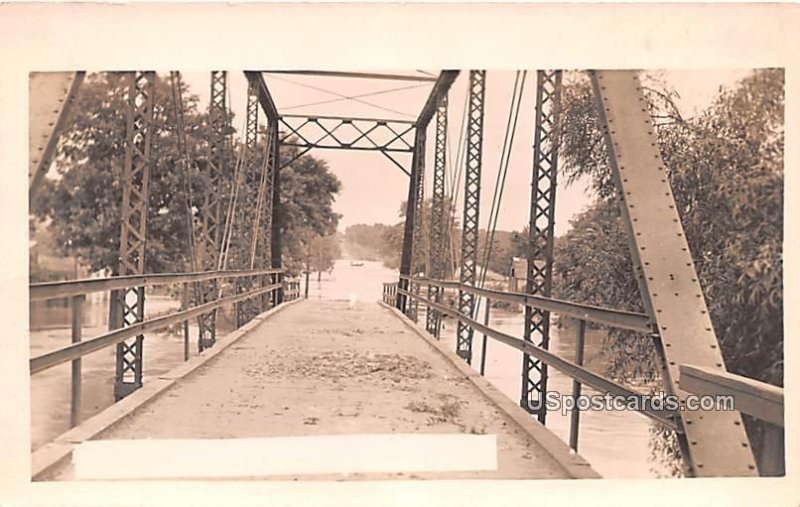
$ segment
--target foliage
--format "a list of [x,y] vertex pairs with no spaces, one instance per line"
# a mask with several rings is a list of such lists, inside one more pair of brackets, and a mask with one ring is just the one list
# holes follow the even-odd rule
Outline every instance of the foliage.
[[[382,261],[387,262],[396,260],[397,254],[394,243],[389,241],[384,241],[387,235],[393,234],[393,230],[396,226],[376,223],[371,225],[365,224],[356,224],[346,228],[344,236],[347,247],[352,255],[360,259],[375,261]],[[402,236],[402,229],[400,233]]]
[[[783,384],[782,239],[783,215],[783,125],[784,77],[781,69],[756,70],[730,90],[722,90],[712,106],[695,118],[683,119],[674,106],[675,93],[657,85],[646,90],[660,148],[690,248],[728,370],[777,385]],[[589,82],[584,78],[574,78],[567,83],[563,92],[562,169],[570,181],[588,176],[600,201],[573,221],[571,231],[556,242],[556,297],[641,311],[640,297],[633,275],[625,231],[621,223]],[[656,377],[658,369],[650,342],[621,333],[610,335],[608,346],[615,359],[612,374]]]
[[[77,97],[73,115],[59,145],[55,162],[57,178],[45,180],[32,213],[39,219],[47,222],[58,250],[64,254],[76,256],[93,271],[107,270],[116,273],[119,248],[121,185],[125,146],[127,81],[118,72],[88,75]],[[175,124],[174,112],[169,81],[157,76],[155,84],[154,133],[152,139],[145,272],[188,271],[190,266],[188,255],[187,213]],[[324,163],[310,156],[303,156],[281,171],[281,226],[283,233],[285,265],[296,265],[297,231],[307,229],[319,235],[332,234],[340,217],[332,211],[333,198],[341,184]],[[184,119],[194,207],[209,187],[205,169],[210,133],[207,113],[198,110],[198,99],[184,87]],[[266,146],[263,135],[258,147],[256,164],[262,164]],[[287,148],[280,152],[284,161],[296,153]],[[239,266],[242,260],[233,255],[230,267]],[[235,160],[230,160],[232,174]],[[232,248],[240,244],[232,240]]]

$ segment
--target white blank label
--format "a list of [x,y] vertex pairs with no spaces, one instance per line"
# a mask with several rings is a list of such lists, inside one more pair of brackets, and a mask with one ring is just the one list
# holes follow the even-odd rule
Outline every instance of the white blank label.
[[496,435],[436,434],[372,434],[228,439],[169,439],[97,440],[82,442],[73,452],[76,479],[157,479],[237,477],[281,475],[416,472],[440,472],[497,470]]

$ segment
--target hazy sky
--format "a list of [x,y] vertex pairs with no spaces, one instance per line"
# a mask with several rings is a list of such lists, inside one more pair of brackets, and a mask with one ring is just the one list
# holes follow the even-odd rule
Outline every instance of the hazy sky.
[[[309,114],[413,120],[419,114],[433,83],[264,74],[280,113],[288,114]],[[342,182],[342,189],[335,202],[335,210],[342,215],[340,230],[355,223],[395,223],[399,221],[398,210],[407,193],[408,177],[380,153],[316,149],[310,153],[328,162],[330,168]],[[519,230],[527,223],[529,209],[535,91],[535,72],[530,71],[527,77],[498,225],[500,230]],[[481,228],[486,227],[504,139],[515,75],[514,71],[488,71],[485,102],[481,210]],[[681,95],[679,106],[684,116],[692,116],[709,105],[722,86],[730,86],[747,74],[748,70],[662,70],[662,78]],[[582,181],[568,188],[561,179],[557,193],[556,235],[567,231],[569,219],[592,202]],[[448,130],[450,139],[449,162],[454,165],[468,82],[468,72],[462,72],[451,89]],[[246,96],[246,80],[241,72],[230,71],[228,84],[231,107],[235,115],[235,126],[239,132],[243,131]],[[209,94],[209,73],[184,73],[184,79],[193,93],[199,95],[201,108],[207,106]],[[426,171],[426,197],[431,195],[435,118],[429,130]],[[360,98],[377,106],[346,100],[308,106],[303,105],[338,99],[336,94],[348,96],[368,94],[398,88],[403,90]],[[397,71],[414,75],[421,71]],[[459,211],[463,191],[459,190]],[[314,88],[329,90],[330,94]]]

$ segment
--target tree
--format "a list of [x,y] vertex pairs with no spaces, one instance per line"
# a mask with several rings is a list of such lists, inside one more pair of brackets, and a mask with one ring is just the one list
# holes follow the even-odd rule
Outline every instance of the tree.
[[[62,253],[76,256],[93,271],[117,271],[120,229],[121,181],[125,148],[125,100],[127,81],[118,73],[101,73],[88,75],[77,97],[69,127],[63,135],[54,161],[57,179],[45,179],[32,213],[40,220],[46,221],[58,248]],[[145,271],[149,273],[189,271],[187,218],[173,108],[169,81],[157,75],[154,87],[154,134],[152,138],[147,248]],[[330,208],[340,184],[324,162],[307,155],[300,158],[281,171],[281,225],[285,248],[284,259],[289,266],[295,266],[294,247],[296,230],[306,227],[322,235],[334,231],[339,218]],[[198,99],[184,87],[184,120],[190,163],[190,178],[196,207],[208,187],[205,171],[210,132],[207,114],[198,110]],[[257,151],[256,164],[262,164],[266,146],[262,135]],[[295,154],[287,147],[280,152],[283,160]],[[229,169],[232,175],[235,160],[231,160]]]
[[[728,370],[777,385],[783,384],[783,296],[782,283],[783,129],[784,75],[778,68],[755,71],[730,90],[723,90],[709,109],[696,118],[684,119],[674,105],[675,93],[652,81],[645,89],[656,128],[658,140],[681,219]],[[564,86],[561,149],[564,159],[562,169],[570,181],[587,175],[600,201],[573,221],[573,229],[556,243],[556,297],[639,311],[643,310],[615,198],[616,190],[613,185],[589,83],[585,78],[574,78]],[[633,374],[652,378],[658,374],[658,365],[649,340],[631,340],[626,333],[612,333],[607,344],[614,360],[612,373],[623,376]],[[748,429],[757,454],[760,446],[760,425],[748,421]],[[673,446],[663,446],[663,438],[656,447],[675,450]]]
[[[332,236],[336,231],[340,215],[334,212],[332,208],[334,197],[340,190],[341,184],[337,177],[330,172],[326,162],[312,157],[306,154],[280,171],[280,225],[283,244],[283,268],[290,274],[297,275],[301,272],[307,256],[308,246],[314,238]],[[285,147],[281,152],[281,160],[292,159],[296,153],[296,147]]]

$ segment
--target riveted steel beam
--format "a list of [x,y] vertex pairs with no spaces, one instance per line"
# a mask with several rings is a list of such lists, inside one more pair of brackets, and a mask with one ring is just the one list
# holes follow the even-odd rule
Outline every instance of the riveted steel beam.
[[[418,131],[422,134],[416,136],[414,162],[418,165],[416,173],[418,180],[415,186],[417,192],[414,203],[415,208],[413,225],[412,260],[412,271],[417,274],[426,272],[428,251],[424,236],[424,201],[426,136],[426,131]],[[417,299],[413,299],[409,306],[409,315],[413,321],[417,322],[419,305]],[[411,289],[418,295],[420,288],[419,284],[414,284]]]
[[244,71],[244,73],[249,82],[254,86],[259,99],[259,102],[269,121],[277,120],[279,115],[273,99],[261,72],[259,71]]
[[[460,271],[460,283],[470,286],[475,286],[477,264],[477,250],[478,244],[481,177],[486,71],[482,70],[470,70],[465,166],[465,178]],[[472,341],[474,329],[460,320],[457,329],[456,353],[468,363],[472,362]],[[459,311],[462,315],[473,316],[475,299],[472,293],[464,290],[459,290]]]
[[[449,235],[446,230],[447,212],[445,198],[446,193],[445,178],[447,142],[447,125],[448,95],[444,94],[440,98],[437,108],[436,117],[436,130],[433,177],[430,242],[430,257],[431,277],[439,279],[444,278],[446,270],[446,257]],[[438,337],[441,324],[441,312],[429,308],[426,318],[426,328],[429,333]],[[441,293],[439,287],[428,285],[428,298],[435,302],[441,301]]]
[[[409,280],[403,277],[409,275],[414,268],[414,241],[418,238],[414,228],[420,218],[418,214],[421,208],[418,204],[424,175],[424,147],[426,140],[426,130],[418,129],[415,134],[415,142],[410,174],[404,226],[403,245],[401,257],[399,286],[403,288],[409,288]],[[405,313],[410,310],[408,298],[404,296],[398,296],[396,303],[398,309]]]
[[[558,70],[537,71],[537,83],[534,137],[534,147],[527,256],[526,293],[550,297],[552,290],[553,253],[558,157],[558,135],[562,71]],[[543,401],[547,390],[547,363],[524,353],[522,365],[522,380],[520,406],[535,415],[543,425],[546,420],[546,405]],[[539,308],[525,307],[524,339],[545,349],[549,347],[550,313]]]
[[[200,270],[209,271],[219,269],[219,260],[222,237],[222,225],[224,221],[222,206],[229,182],[226,135],[227,119],[227,74],[223,71],[212,71],[210,75],[210,94],[209,113],[210,131],[207,160],[203,170],[208,181],[198,210],[199,232],[197,236],[198,244],[198,262]],[[199,318],[198,350],[202,351],[214,344],[216,337],[216,321],[217,309]],[[216,299],[219,289],[218,281],[210,281],[201,284],[201,304]]]
[[426,129],[434,114],[436,113],[440,98],[448,93],[452,85],[460,72],[456,70],[447,70],[440,73],[415,123],[416,128],[421,129]]
[[85,77],[85,72],[36,72],[30,74],[29,87],[30,91],[29,114],[29,201],[33,202],[38,188],[50,166],[61,134],[66,125],[66,120],[79,88]]
[[[156,77],[154,72],[136,72],[127,75],[130,82],[127,94],[127,111],[125,157],[123,169],[121,217],[121,229],[118,274],[122,276],[144,274],[145,248],[147,236],[147,219],[149,203],[149,177],[151,161],[151,142],[153,131],[154,91]],[[142,386],[143,368],[143,335],[139,334],[131,341],[121,341],[117,343],[114,394],[116,401],[121,399]],[[115,292],[112,301],[112,314],[115,318],[110,323],[113,328],[134,326],[144,320],[145,291],[143,285]]]
[[[620,196],[620,212],[628,230],[629,246],[645,308],[657,326],[660,337],[658,348],[665,365],[664,389],[685,399],[687,392],[681,387],[679,365],[687,364],[725,373],[725,366],[682,226],[655,134],[655,130],[638,75],[636,71],[594,71],[592,75],[592,83],[602,124],[612,173]],[[711,411],[681,412],[683,433],[678,436],[686,474],[694,476],[755,476],[757,472],[749,442],[738,411]]]
[[329,77],[336,77],[385,80],[426,82],[434,82],[438,79],[435,77],[415,75],[378,73],[352,72],[330,71],[308,70],[269,70],[271,71],[263,71],[268,74],[282,74],[299,75]]

